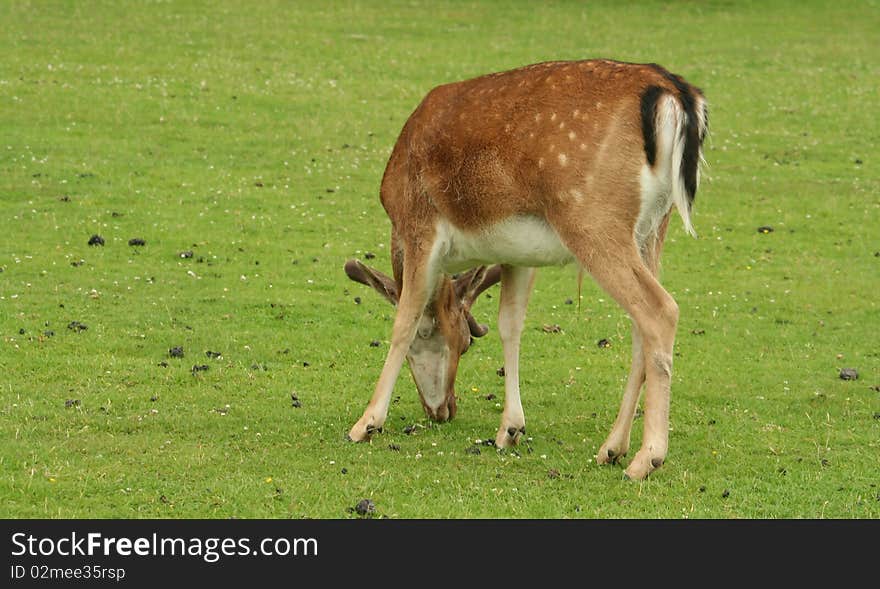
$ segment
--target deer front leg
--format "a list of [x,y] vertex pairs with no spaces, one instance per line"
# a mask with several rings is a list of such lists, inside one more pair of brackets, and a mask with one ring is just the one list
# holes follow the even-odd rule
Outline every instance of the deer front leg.
[[496,447],[505,448],[516,444],[525,432],[525,420],[520,396],[518,366],[521,334],[523,329],[526,309],[535,274],[534,268],[506,266],[502,266],[498,330],[503,344],[505,381],[505,399],[501,423],[496,436]]
[[381,431],[387,417],[393,388],[416,333],[418,325],[436,281],[436,275],[431,271],[430,264],[422,261],[426,257],[407,256],[404,278],[393,327],[391,345],[373,395],[363,415],[349,432],[347,439],[358,442],[368,440],[372,434]]

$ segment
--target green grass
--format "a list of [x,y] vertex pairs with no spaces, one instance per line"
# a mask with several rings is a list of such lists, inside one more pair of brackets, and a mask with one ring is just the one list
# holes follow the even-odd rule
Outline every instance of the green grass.
[[[0,17],[0,516],[80,518],[201,517],[354,517],[347,509],[369,496],[382,516],[413,518],[819,518],[880,518],[880,339],[880,218],[880,110],[878,104],[880,6],[875,2],[552,2],[357,2],[3,2]],[[668,462],[644,483],[623,482],[621,467],[596,467],[593,457],[612,424],[629,364],[629,320],[588,280],[580,310],[564,301],[577,296],[575,269],[541,269],[523,335],[522,388],[530,439],[517,453],[467,452],[473,441],[495,435],[503,393],[500,343],[494,330],[464,357],[458,378],[459,416],[440,427],[427,422],[407,373],[399,380],[385,433],[360,446],[342,440],[367,403],[387,349],[394,309],[342,273],[344,260],[374,251],[376,266],[388,271],[389,224],[377,199],[380,177],[398,131],[423,94],[440,83],[544,60],[601,57],[661,63],[704,89],[711,105],[710,178],[700,189],[694,218],[700,239],[689,239],[675,217],[664,254],[663,282],[681,304]],[[479,319],[494,325],[498,288],[475,307]],[[842,366],[859,369],[855,382],[837,378]],[[92,233],[104,236],[104,248],[86,245]],[[560,324],[562,333],[543,333],[542,324]],[[184,346],[185,358],[168,357],[173,346]],[[89,326],[78,333],[66,327],[74,320]]]

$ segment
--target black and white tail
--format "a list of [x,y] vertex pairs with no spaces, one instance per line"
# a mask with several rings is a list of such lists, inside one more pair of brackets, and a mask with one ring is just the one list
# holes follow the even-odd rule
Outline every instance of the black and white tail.
[[708,130],[708,107],[702,92],[659,66],[654,67],[672,84],[675,91],[657,85],[649,86],[641,95],[641,120],[647,164],[670,183],[671,200],[681,215],[686,232],[695,235],[690,215],[700,178],[700,165],[703,160],[702,146]]

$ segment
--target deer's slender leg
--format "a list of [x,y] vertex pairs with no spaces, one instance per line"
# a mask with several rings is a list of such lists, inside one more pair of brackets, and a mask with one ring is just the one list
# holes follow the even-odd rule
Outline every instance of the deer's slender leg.
[[[601,240],[567,219],[575,218],[570,215],[558,219],[554,225],[565,243],[595,279],[630,315],[641,337],[641,348],[646,376],[644,418],[644,432],[641,448],[626,469],[626,475],[632,479],[642,479],[663,463],[667,454],[670,387],[674,339],[678,316],[678,307],[674,300],[659,283],[639,252],[633,240]],[[638,380],[638,373],[633,380],[633,391]]]
[[[597,453],[597,464],[612,464],[617,463],[619,459],[627,454],[630,443],[631,430],[642,387],[646,379],[646,370],[641,335],[638,330],[638,326],[633,320],[632,325],[632,364],[616,420],[608,437]],[[667,215],[660,225],[656,235],[651,238],[642,250],[642,256],[651,273],[656,277],[659,270],[659,259],[668,226],[669,216]]]
[[628,259],[616,260],[612,259],[605,263],[593,264],[589,269],[598,282],[630,314],[641,336],[643,360],[646,378],[644,418],[644,433],[641,448],[626,469],[626,475],[633,479],[643,479],[656,468],[661,466],[667,455],[670,390],[674,339],[678,316],[677,304],[655,279],[653,275],[637,255],[629,255]]
[[519,384],[519,363],[520,339],[524,324],[526,309],[535,276],[535,268],[517,267],[504,265],[502,269],[498,328],[504,351],[505,394],[504,407],[500,426],[496,436],[496,446],[502,448],[515,444],[525,431],[525,420],[521,402]]
[[606,440],[597,453],[597,464],[614,464],[628,453],[630,441],[631,430],[642,387],[646,379],[645,364],[641,337],[637,325],[633,320],[632,325],[632,364],[617,417],[610,433]]
[[349,432],[348,437],[354,441],[363,441],[382,428],[386,419],[394,385],[398,377],[407,353],[414,338],[421,317],[437,282],[437,275],[430,252],[413,249],[405,253],[403,265],[403,282],[393,327],[391,345],[373,395],[363,415]]

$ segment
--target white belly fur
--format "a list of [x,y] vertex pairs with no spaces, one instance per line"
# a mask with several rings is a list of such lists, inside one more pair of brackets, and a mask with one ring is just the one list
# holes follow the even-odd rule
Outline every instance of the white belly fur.
[[554,229],[545,220],[532,216],[520,216],[505,220],[487,229],[476,232],[466,232],[446,222],[441,222],[437,232],[440,249],[440,263],[444,271],[452,273],[461,271],[477,265],[499,263],[527,267],[536,267],[567,264],[575,258],[561,242]]

